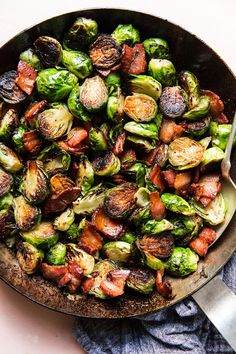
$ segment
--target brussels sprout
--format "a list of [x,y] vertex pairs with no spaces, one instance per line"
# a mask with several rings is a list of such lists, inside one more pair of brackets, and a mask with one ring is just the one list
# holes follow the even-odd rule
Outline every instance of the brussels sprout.
[[174,141],[170,143],[168,150],[168,158],[171,165],[175,168],[179,170],[182,170],[191,168],[195,167],[199,165],[203,159],[204,153],[204,148],[200,143],[196,141],[186,137],[182,137],[182,138],[175,139]]
[[67,251],[66,257],[66,261],[69,262],[69,261],[73,262],[80,267],[83,271],[85,276],[86,276],[92,273],[94,268],[95,262],[94,257],[88,254],[88,253],[81,249],[76,245],[72,243],[66,245]]
[[17,151],[22,153],[23,152],[25,151],[23,137],[24,139],[24,134],[29,130],[26,127],[21,125],[21,126],[18,127],[13,134],[12,139],[15,147]]
[[148,66],[148,72],[150,76],[151,76],[158,81],[164,86],[174,86],[176,83],[176,71],[174,66],[172,62],[166,59],[151,59]]
[[224,159],[225,154],[223,150],[222,150],[218,147],[213,147],[206,149],[204,153],[202,162],[201,163],[201,170],[205,170],[210,168],[218,163]]
[[59,242],[50,248],[46,255],[46,262],[51,265],[64,265],[65,263],[66,251],[66,247],[63,243]]
[[141,239],[136,240],[136,244],[139,250],[146,255],[151,255],[160,259],[169,257],[173,249],[174,245],[174,240],[172,236],[171,235],[161,234],[163,235],[154,236],[146,235]]
[[198,103],[195,107],[188,111],[189,112],[184,113],[182,117],[186,119],[197,119],[205,116],[209,113],[210,107],[210,98],[207,96],[201,96]]
[[2,143],[0,141],[0,163],[6,171],[11,173],[15,173],[22,169],[23,168],[23,164],[21,162],[19,158],[14,151]]
[[194,214],[194,210],[186,200],[179,196],[171,193],[164,193],[161,195],[161,199],[167,209],[173,212],[174,212],[186,215],[190,215]]
[[76,180],[76,185],[80,187],[81,187],[82,194],[86,194],[91,188],[94,182],[94,173],[92,165],[88,159],[85,155],[84,155],[80,157],[79,162],[77,165]]
[[54,229],[61,231],[68,231],[71,226],[74,222],[75,217],[73,209],[69,208],[68,207],[65,211],[55,218],[53,225]]
[[37,159],[43,162],[43,167],[45,171],[48,175],[53,175],[61,172],[62,173],[68,170],[70,166],[71,161],[71,157],[70,156],[66,151],[62,149],[55,143],[52,144],[44,149],[43,149]]
[[121,77],[120,73],[116,72],[111,72],[105,79],[106,86],[108,87],[109,91],[115,88],[121,87]]
[[105,212],[106,212],[109,217],[116,219],[124,219],[128,217],[131,213],[135,207],[136,198],[135,195],[138,189],[138,187],[133,183],[125,183],[123,184],[118,186],[110,190],[105,198],[104,203]]
[[35,69],[37,70],[41,70],[43,67],[41,63],[39,58],[32,48],[30,48],[21,53],[19,58],[20,60],[25,62]]
[[67,50],[63,50],[63,54],[62,61],[63,64],[66,68],[80,79],[84,79],[89,76],[92,72],[92,64],[90,59],[88,55],[84,53],[79,51]]
[[[229,137],[232,129],[232,125],[230,124],[219,124],[216,122],[211,122],[210,125],[210,133],[212,137],[212,145],[218,147],[224,151],[226,149]],[[234,144],[236,144],[236,135],[234,139]]]
[[41,161],[31,160],[32,161],[27,161],[27,167],[20,186],[20,191],[28,201],[32,204],[37,204],[42,202],[46,197],[48,193],[48,189],[47,176],[45,173],[43,169],[43,165]]
[[213,137],[210,136],[203,138],[200,140],[199,141],[199,142],[204,148],[206,150],[211,142],[212,138]]
[[121,24],[116,27],[116,28],[111,34],[112,36],[118,44],[123,45],[121,44],[126,44],[130,46],[132,46],[136,43],[138,43],[140,42],[140,38],[139,31],[136,29],[130,24]]
[[94,76],[94,77],[86,79],[80,88],[80,101],[85,108],[89,111],[93,112],[101,110],[106,104],[108,99],[108,91],[106,86],[103,80],[98,76]]
[[200,137],[200,136],[205,134],[208,130],[210,123],[210,116],[206,116],[206,117],[199,121],[192,122],[187,124],[187,127],[185,128],[185,132],[196,138]]
[[181,85],[187,94],[188,96],[188,105],[190,109],[191,109],[198,105],[200,98],[200,86],[197,78],[192,72],[188,71],[184,70],[186,71],[181,71],[181,73],[179,75],[179,80]]
[[2,169],[1,167],[0,170],[0,197],[1,197],[10,191],[11,188],[13,184],[13,177]]
[[123,118],[124,112],[124,96],[122,93],[121,89],[118,87],[112,91],[108,98],[106,111],[107,113],[107,118],[113,122],[117,122],[117,120],[119,121]]
[[202,220],[199,216],[195,215],[191,216],[177,215],[171,218],[170,219],[171,224],[172,222],[173,228],[170,233],[174,236],[175,240],[183,237],[189,234],[193,237],[197,234],[199,230],[202,226]]
[[152,97],[155,101],[156,100],[161,96],[162,90],[162,85],[156,80],[153,77],[145,75],[134,75],[129,79],[128,83],[128,87],[129,89],[132,93],[136,93],[145,94]]
[[65,35],[63,39],[63,44],[64,48],[69,49],[79,50],[82,49],[87,49],[90,44],[94,41],[97,35],[98,31],[98,26],[96,22],[96,21],[82,17],[80,17],[76,19],[76,20],[73,24],[69,30]]
[[18,245],[18,248],[16,256],[18,261],[21,268],[25,273],[30,275],[34,273],[38,270],[41,265],[42,261],[44,257],[44,254],[42,250],[39,250],[31,244],[27,242],[23,242]]
[[49,68],[40,71],[37,78],[36,84],[38,93],[41,97],[46,99],[50,102],[60,101],[64,99],[68,96],[72,89],[77,83],[78,79],[74,74],[65,69],[61,68]]
[[17,124],[18,116],[17,111],[14,109],[10,109],[1,117],[0,124],[0,139],[5,140],[9,138],[12,134]]
[[74,202],[73,203],[73,207],[74,211],[76,214],[85,215],[89,215],[93,213],[96,209],[102,206],[104,201],[106,189],[100,185],[97,186],[91,189],[90,190],[85,196],[81,197],[80,197]]
[[143,252],[143,256],[142,263],[150,268],[154,270],[160,270],[164,268],[164,264],[161,260],[147,252]]
[[111,176],[117,174],[120,169],[120,162],[119,158],[115,156],[113,152],[109,151],[103,156],[101,156],[97,158],[93,161],[93,168],[95,175],[104,176]]
[[20,234],[23,239],[34,246],[37,247],[44,249],[48,249],[57,243],[59,238],[59,234],[57,232],[53,227],[52,223],[44,221],[37,225],[37,226],[30,230],[25,232],[21,231]]
[[61,62],[62,58],[62,48],[60,43],[54,38],[47,36],[40,36],[35,40],[34,45],[35,51],[39,58],[41,63],[46,67],[52,67],[56,66]]
[[89,141],[91,149],[95,151],[95,152],[99,152],[106,151],[108,148],[107,141],[101,129],[97,127],[95,127],[91,129],[89,133]]
[[14,198],[13,203],[14,214],[15,220],[17,225],[21,231],[28,231],[38,223],[40,222],[41,218],[41,211],[35,206],[30,205],[25,199],[23,196],[19,196],[16,198]]
[[2,74],[0,77],[0,97],[6,102],[12,104],[17,104],[21,102],[25,99],[27,95],[17,86],[15,81],[18,76],[18,74],[15,70],[11,70]]
[[163,143],[158,147],[157,152],[155,157],[155,161],[160,168],[161,168],[165,167],[166,164],[168,159],[168,150],[169,146],[168,145]]
[[4,240],[8,238],[15,234],[16,229],[16,225],[15,225],[13,213],[10,207],[6,209],[4,209],[0,210],[0,240]]
[[173,275],[178,276],[184,276],[196,271],[197,269],[197,264],[199,260],[199,256],[188,248],[176,247],[175,247],[172,253],[172,254],[168,260],[165,264],[165,268],[167,272]]
[[214,199],[209,203],[207,207],[203,207],[201,203],[194,201],[193,203],[193,207],[196,213],[203,219],[207,222],[212,225],[217,225],[223,222],[224,222],[227,209],[225,201],[221,193],[217,195],[215,199]]
[[131,96],[128,96],[125,98],[124,109],[125,112],[129,117],[137,122],[146,122],[150,121],[155,118],[156,115],[158,110],[158,107],[155,100],[151,97],[147,95],[143,94],[136,93]]
[[154,122],[148,123],[143,123],[129,122],[124,125],[124,130],[128,131],[128,132],[136,135],[145,137],[158,140],[158,132],[159,130],[157,126]]
[[0,197],[0,210],[5,209],[11,208],[13,204],[13,197],[11,193],[8,193]]
[[146,139],[144,139],[138,136],[132,134],[128,134],[130,135],[127,135],[126,140],[129,142],[139,150],[140,150],[147,153],[154,149],[156,145],[155,141],[153,141],[151,142]]
[[153,220],[149,220],[144,224],[142,226],[142,232],[144,233],[153,235],[158,234],[164,231],[171,230],[173,229],[173,227],[172,223],[165,219],[163,219],[159,221]]
[[[140,165],[136,173],[135,180],[136,184],[140,187],[145,187],[147,183],[147,174],[149,173],[149,169],[144,164],[138,163],[136,163],[130,167],[127,171],[135,171],[136,166],[139,165]],[[145,197],[145,193],[144,190],[146,190],[146,188],[143,188],[144,195]],[[143,206],[145,205],[141,205],[139,206]],[[136,204],[138,205],[137,202]]]
[[169,47],[167,42],[164,39],[160,38],[147,38],[143,43],[146,53],[148,54],[150,58],[165,59],[170,59]]
[[68,240],[70,242],[76,243],[78,238],[79,232],[80,234],[78,226],[76,223],[72,223],[72,224],[69,228],[65,233],[66,233],[66,240]]
[[46,140],[56,140],[64,135],[68,133],[71,128],[73,121],[73,117],[65,105],[60,103],[54,103],[51,108],[47,109],[42,112],[38,114],[37,119],[38,127],[41,133]]
[[176,118],[181,117],[184,112],[185,111],[187,106],[186,103],[186,94],[180,86],[175,86],[171,87],[165,87],[160,98],[160,110],[167,116],[171,118]]
[[139,188],[135,195],[136,201],[136,205],[139,207],[146,207],[150,205],[150,191],[146,188],[143,187]]
[[106,243],[103,247],[104,256],[112,261],[119,263],[126,263],[131,259],[132,255],[132,248],[131,244],[123,241],[114,241]]
[[75,85],[70,94],[68,98],[67,104],[70,111],[73,115],[75,117],[84,122],[88,122],[92,119],[91,118],[88,112],[83,106],[80,101],[80,87],[78,83],[77,85]]
[[123,236],[118,239],[121,241],[123,241],[131,244],[136,240],[136,236],[133,232],[127,231]]
[[134,211],[129,218],[130,221],[134,223],[135,226],[139,226],[141,224],[145,222],[151,218],[151,214],[150,209],[149,207],[145,207],[143,208],[139,208],[135,210]]
[[151,271],[149,270],[138,268],[134,268],[136,269],[131,269],[131,271],[126,284],[129,288],[139,293],[144,294],[148,294],[152,292],[156,282],[155,277]]

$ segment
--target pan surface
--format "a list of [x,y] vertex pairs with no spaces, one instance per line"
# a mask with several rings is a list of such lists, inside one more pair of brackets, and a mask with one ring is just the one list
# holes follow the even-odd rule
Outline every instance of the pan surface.
[[[213,90],[221,97],[225,104],[225,113],[232,119],[236,106],[236,81],[234,75],[218,55],[203,42],[193,35],[176,25],[165,20],[149,15],[128,10],[108,9],[95,9],[70,13],[58,16],[43,22],[19,34],[4,45],[0,50],[0,74],[15,67],[20,53],[31,45],[39,35],[50,35],[60,40],[62,35],[78,16],[91,17],[97,21],[101,32],[110,33],[119,23],[131,23],[140,30],[141,39],[158,36],[165,38],[169,43],[173,61],[178,72],[184,68],[194,72],[199,79],[202,88]],[[178,302],[196,291],[205,284],[219,271],[232,255],[236,248],[236,215],[222,236],[211,248],[204,261],[200,261],[197,271],[188,277],[180,278],[170,278],[175,296],[172,300],[165,300],[156,292],[147,297],[127,294],[120,298],[105,301],[81,295],[67,297],[55,286],[38,275],[30,276],[22,272],[14,255],[5,245],[0,243],[0,275],[1,279],[28,298],[44,306],[61,312],[78,316],[101,318],[117,318],[135,316],[153,312]],[[231,177],[236,180],[236,161],[232,155]]]

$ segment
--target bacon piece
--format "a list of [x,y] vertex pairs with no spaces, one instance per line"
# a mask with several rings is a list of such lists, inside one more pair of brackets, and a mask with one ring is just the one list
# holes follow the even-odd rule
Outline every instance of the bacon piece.
[[218,95],[213,92],[209,90],[201,90],[201,92],[203,95],[207,95],[210,99],[210,111],[215,121],[216,121],[221,124],[224,124],[229,122],[229,120],[223,112],[224,110],[224,104],[223,102]]
[[152,165],[153,164],[157,153],[160,146],[159,147],[159,143],[157,143],[156,147],[153,149],[148,153],[143,154],[142,159],[144,161],[149,165]]
[[208,227],[204,227],[197,237],[193,240],[190,242],[189,247],[199,255],[199,256],[204,257],[207,253],[208,249],[213,242],[215,241],[217,236],[215,230],[212,230],[214,229]]
[[125,141],[126,137],[126,133],[124,132],[122,132],[117,138],[113,147],[113,152],[115,155],[119,155],[123,152],[124,148]]
[[80,144],[88,135],[87,131],[84,128],[80,127],[76,127],[72,129],[71,130],[67,136],[66,142],[70,147],[75,148],[79,146],[80,146]]
[[55,266],[51,265],[49,265],[46,263],[42,263],[41,267],[41,271],[42,271],[44,277],[47,279],[53,280],[57,282],[58,281],[68,272],[67,266],[59,265]]
[[102,249],[103,243],[103,239],[101,235],[97,232],[93,224],[89,222],[86,222],[86,224],[79,238],[78,243],[79,247],[80,247],[90,254],[93,255],[98,251]]
[[68,271],[69,271],[71,275],[71,279],[67,286],[68,291],[72,294],[76,293],[78,287],[80,286],[82,277],[83,277],[83,270],[75,263],[71,261],[69,261],[68,267]]
[[214,200],[216,196],[220,193],[221,189],[220,176],[216,174],[209,174],[201,177],[198,183],[194,183],[191,185],[191,189],[193,192],[196,200],[199,200],[203,205],[205,207],[213,200]]
[[57,144],[63,149],[69,153],[77,157],[84,154],[87,149],[88,149],[88,145],[82,142],[76,147],[72,147],[68,145],[66,141],[59,141]]
[[130,270],[122,270],[117,269],[109,272],[107,278],[101,282],[100,287],[106,296],[112,297],[116,297],[122,295],[124,292],[124,288],[126,281],[130,274]]
[[15,81],[16,81],[16,83],[25,93],[29,95],[32,93],[36,79],[37,79],[37,71],[31,66],[27,63],[23,61],[20,60],[17,68],[18,76]]
[[176,172],[174,170],[170,169],[169,170],[163,171],[162,170],[162,174],[164,178],[167,183],[169,188],[174,188],[174,184],[176,175]]
[[88,294],[92,288],[94,284],[95,279],[93,278],[87,278],[83,280],[82,283],[81,287],[82,291],[84,294]]
[[162,193],[164,191],[165,187],[165,185],[162,173],[160,167],[159,168],[158,164],[155,164],[150,172],[150,173],[148,177],[155,186],[157,186],[158,190]]
[[151,217],[156,220],[160,220],[164,218],[166,214],[166,209],[164,204],[161,200],[160,195],[158,191],[154,192],[151,192],[150,195],[150,203]]
[[171,142],[173,140],[181,136],[184,131],[184,129],[181,125],[177,125],[173,119],[169,119],[168,118],[164,119],[161,126],[159,135],[159,139],[163,142],[167,144]]
[[37,155],[38,154],[40,150],[42,145],[42,141],[37,130],[30,130],[32,131],[25,132],[23,138],[23,142],[25,150],[29,153],[33,155]]
[[37,101],[30,104],[24,114],[24,118],[25,118],[27,122],[29,122],[44,108],[47,103],[46,99],[41,101]]
[[124,176],[120,174],[117,174],[112,176],[111,175],[110,179],[112,182],[113,183],[118,184],[116,185],[122,184],[127,182],[124,177]]
[[178,191],[186,191],[189,187],[191,183],[192,177],[192,175],[190,171],[185,171],[187,172],[181,172],[177,174],[176,175],[174,181],[174,188]]
[[49,197],[45,203],[44,208],[44,213],[47,214],[58,212],[65,210],[67,206],[77,199],[80,194],[82,188],[78,187],[72,187],[64,190],[59,193],[55,194],[54,194],[50,197]]
[[112,217],[107,216],[103,208],[98,208],[100,209],[95,210],[92,216],[92,222],[95,226],[97,230],[101,232],[110,239],[117,239],[124,231],[124,224],[118,221],[111,218]]
[[119,63],[117,64],[112,67],[108,69],[97,69],[96,67],[96,70],[101,76],[106,77],[112,72],[114,71],[118,71],[121,67],[121,64]]
[[162,270],[157,270],[156,275],[156,288],[157,292],[161,294],[163,297],[168,299],[172,298],[172,287],[169,281],[167,280],[163,281],[164,272],[163,268]]
[[136,74],[140,74],[145,72],[147,65],[146,59],[145,56],[145,51],[144,47],[142,43],[138,43],[140,44],[137,44],[133,47],[129,47],[128,45],[124,44],[123,49],[123,55],[121,59],[121,69],[123,73],[129,75]]

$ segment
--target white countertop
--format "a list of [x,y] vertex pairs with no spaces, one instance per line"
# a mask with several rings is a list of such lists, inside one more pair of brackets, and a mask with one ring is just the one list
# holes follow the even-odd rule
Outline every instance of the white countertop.
[[[235,19],[236,5],[236,0],[199,0],[195,2],[187,0],[171,1],[155,0],[86,0],[85,7],[75,0],[42,0],[38,1],[26,0],[9,0],[1,2],[0,19],[1,26],[0,39],[0,45],[22,30],[34,24],[56,15],[85,8],[96,8],[101,7],[126,8],[138,10],[159,16],[180,25],[184,28],[195,34],[206,42],[220,55],[236,74],[236,23]],[[73,321],[72,317],[60,314],[46,309],[28,300],[11,289],[0,281],[0,351],[10,354],[65,354],[84,353],[71,334],[71,329]]]

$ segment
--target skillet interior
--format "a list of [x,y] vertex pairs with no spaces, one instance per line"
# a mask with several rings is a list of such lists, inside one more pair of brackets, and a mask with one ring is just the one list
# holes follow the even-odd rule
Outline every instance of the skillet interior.
[[[173,61],[177,70],[186,69],[193,71],[199,79],[202,88],[211,89],[220,95],[225,104],[225,112],[232,119],[236,106],[236,82],[235,77],[223,61],[204,43],[193,35],[178,26],[156,17],[137,12],[127,10],[105,9],[97,9],[74,12],[56,17],[41,23],[19,34],[4,45],[0,50],[0,74],[17,66],[19,53],[28,48],[39,35],[50,35],[58,39],[72,23],[77,16],[91,17],[98,22],[100,31],[105,32],[111,32],[120,23],[131,23],[141,31],[142,39],[157,35],[166,39],[170,45]],[[210,280],[229,259],[236,248],[236,217],[234,217],[226,230],[219,240],[214,244],[206,258],[199,263],[198,271],[186,278],[171,279],[173,290],[176,295],[172,300],[164,300],[157,292],[148,297],[127,294],[121,298],[107,301],[98,300],[93,297],[78,296],[73,300],[68,298],[55,286],[38,275],[29,276],[22,272],[13,254],[5,245],[0,243],[0,277],[17,291],[32,300],[49,308],[62,312],[79,316],[99,318],[111,318],[128,317],[153,312],[175,303],[193,293]],[[231,174],[236,180],[236,162],[233,156]]]

